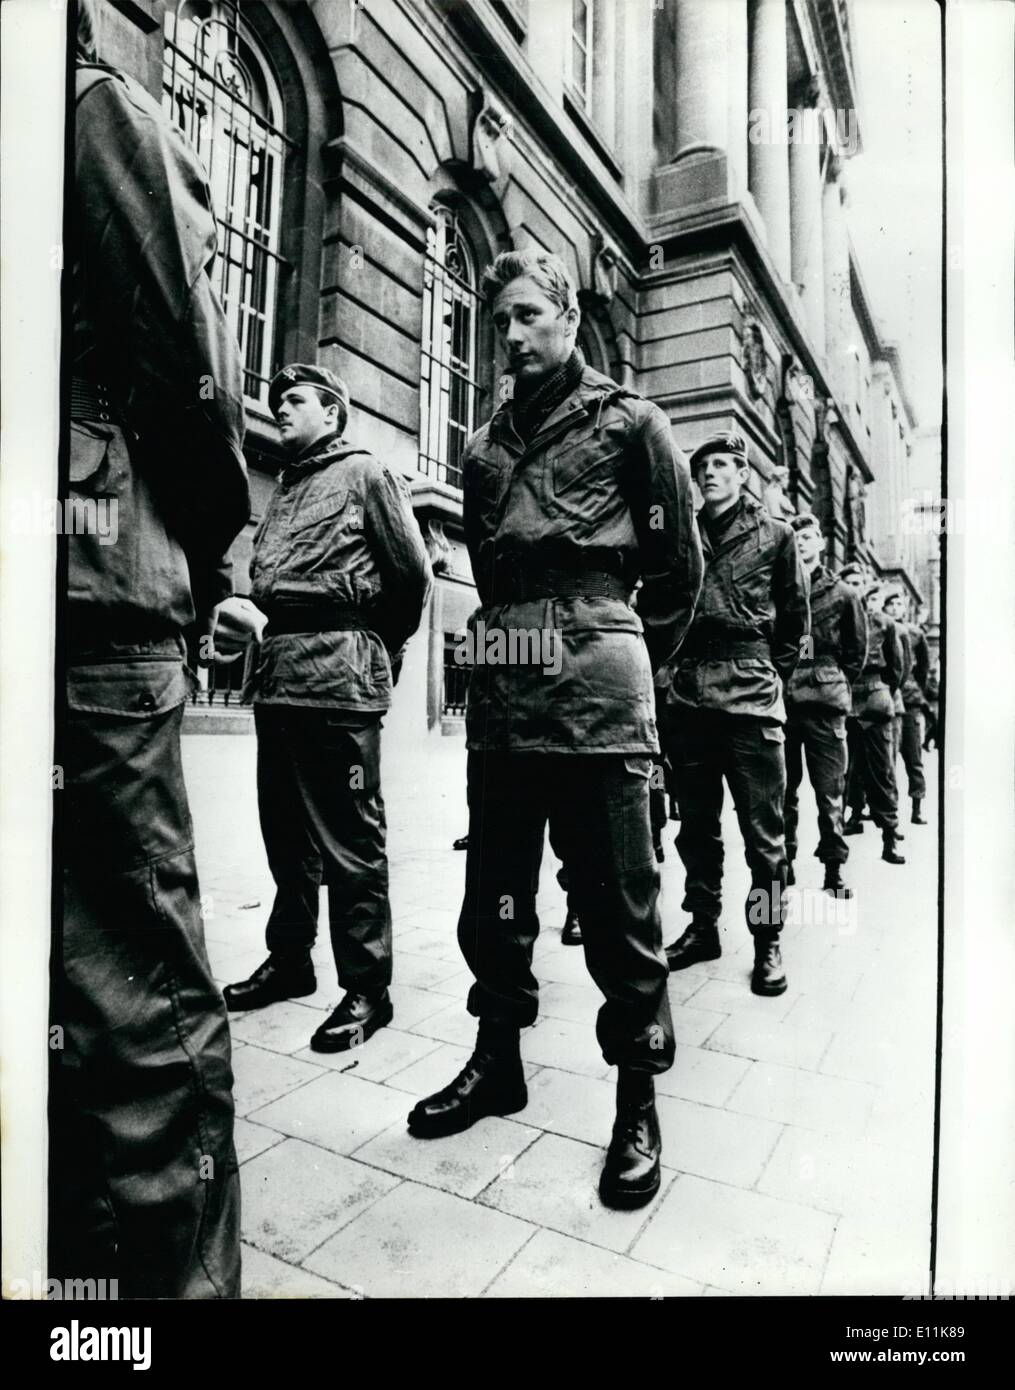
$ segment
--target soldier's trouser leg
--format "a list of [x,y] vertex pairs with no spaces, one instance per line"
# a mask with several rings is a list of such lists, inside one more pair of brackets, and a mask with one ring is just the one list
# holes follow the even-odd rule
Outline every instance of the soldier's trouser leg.
[[468,995],[468,1011],[477,1017],[521,1027],[534,1024],[538,1010],[538,986],[531,968],[533,946],[539,929],[535,904],[547,817],[543,765],[550,761],[546,755],[469,751],[467,769],[469,827],[464,896],[458,924],[458,940],[466,962],[476,979]]
[[892,750],[893,768],[897,763],[900,752],[902,739],[903,715],[897,714],[893,717],[892,724]]
[[803,776],[803,747],[804,733],[802,716],[790,712],[785,729],[786,791],[784,811],[786,847],[787,860],[793,861],[796,857],[798,846],[797,834],[799,815],[799,789]]
[[667,751],[671,763],[674,788],[681,818],[676,843],[685,871],[685,890],[682,907],[693,914],[717,920],[721,912],[721,893],[724,853],[721,831],[721,814],[723,802],[723,749],[722,716],[681,712],[668,736]]
[[729,727],[723,744],[724,772],[731,791],[744,843],[746,860],[751,873],[752,887],[745,906],[747,922],[752,934],[778,934],[782,927],[787,873],[783,813],[786,789],[786,774],[783,728],[746,717],[722,716]]
[[306,816],[291,747],[290,708],[255,704],[254,710],[257,741],[257,784],[259,819],[268,863],[277,891],[266,929],[266,943],[269,951],[282,953],[308,951],[316,941],[322,868],[321,857]]
[[65,773],[57,833],[64,863],[63,945],[54,983],[53,1023],[62,1030],[63,1048],[56,1051],[50,1107],[50,1278],[116,1277],[121,1297],[239,1297],[239,1180],[234,1148],[230,1040],[225,1006],[211,976],[205,949],[191,825],[180,759],[181,705],[138,718],[150,698],[158,706],[172,680],[183,682],[178,647],[175,656],[89,667],[92,705],[101,686],[106,713],[70,711],[59,757]]
[[553,826],[549,826],[549,837],[551,850],[560,862],[560,866],[556,873],[556,877],[558,884],[567,896],[568,906],[570,912],[573,908],[570,891],[570,877],[567,865],[564,861],[564,851],[555,833]]
[[923,722],[920,709],[914,708],[906,711],[903,718],[901,752],[907,773],[909,797],[914,798],[923,798],[927,792],[922,760]]
[[661,753],[652,757],[652,777],[650,783],[650,815],[654,848],[657,853],[662,849],[662,838],[668,819],[667,796],[663,755]]
[[339,984],[343,990],[359,993],[379,992],[391,984],[392,958],[385,813],[380,784],[381,716],[338,711],[295,708],[284,711],[286,748],[306,837],[314,844],[329,893],[330,931]]
[[866,793],[873,822],[881,829],[897,830],[897,789],[893,751],[893,719],[861,723],[863,739],[863,762]]
[[649,793],[652,762],[649,755],[589,755],[545,757],[550,825],[568,863],[572,899],[581,922],[586,963],[605,1000],[597,1018],[597,1035],[606,1063],[652,1073],[664,1071],[673,1064],[674,1044],[667,988],[669,970],[663,950],[658,907],[659,874],[653,845]]
[[816,799],[819,836],[817,856],[822,863],[845,863],[849,855],[848,845],[843,833],[843,808],[847,760],[845,715],[829,713],[809,715],[804,722],[803,731],[808,773]]
[[850,811],[855,815],[860,815],[866,802],[865,785],[866,775],[863,731],[859,721],[851,716],[846,718],[847,750],[848,760],[847,764],[846,799]]

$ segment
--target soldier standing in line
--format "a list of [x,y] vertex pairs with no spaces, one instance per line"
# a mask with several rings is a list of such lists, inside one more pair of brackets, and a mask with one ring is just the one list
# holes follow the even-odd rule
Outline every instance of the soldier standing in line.
[[750,472],[746,442],[739,432],[723,432],[708,439],[691,455],[690,468],[705,501],[698,517],[706,564],[704,583],[693,626],[675,664],[676,673],[668,693],[665,736],[679,807],[681,827],[676,842],[687,873],[683,907],[692,914],[691,924],[666,951],[671,971],[720,957],[719,923],[724,852],[720,822],[724,779],[733,796],[752,880],[746,915],[756,951],[750,989],[758,995],[780,995],[787,987],[779,946],[787,872],[784,814],[786,783],[783,688],[797,663],[801,641],[809,631],[808,584],[791,525],[775,519],[745,491]]
[[906,621],[904,599],[900,590],[895,590],[889,596],[883,609],[896,623],[907,660],[900,691],[903,707],[900,748],[907,775],[908,789],[912,809],[911,822],[918,825],[927,824],[921,812],[926,789],[922,755],[923,731],[923,710],[926,703],[925,689],[929,675],[929,650],[922,629],[917,625]]
[[[882,859],[899,866],[906,861],[898,852],[897,788],[892,751],[892,722],[894,718],[894,693],[899,687],[903,670],[903,655],[894,621],[881,610],[878,585],[866,593],[868,624],[867,656],[859,678],[853,686],[853,719],[850,724],[853,785],[863,789],[875,825],[883,832]],[[864,592],[868,582],[859,566],[847,566],[840,577],[858,592]],[[851,788],[851,815],[843,829],[846,836],[863,833],[863,824],[854,793]]]
[[[883,613],[890,617],[895,626],[901,654],[902,664],[898,687],[893,692],[892,749],[892,763],[894,775],[898,778],[898,762],[901,749],[905,707],[902,691],[904,686],[910,681],[912,672],[912,651],[904,624],[896,619],[902,617],[901,591],[886,586],[878,589],[877,600]],[[897,595],[900,601],[894,613],[892,609],[893,601]]]
[[49,1275],[56,1279],[112,1278],[125,1298],[238,1297],[240,1293],[239,1180],[234,1146],[231,1053],[227,1017],[206,956],[190,814],[181,763],[180,728],[189,693],[184,631],[212,636],[218,605],[233,592],[229,547],[249,515],[240,353],[208,278],[216,247],[215,222],[205,173],[186,139],[137,81],[98,60],[93,5],[79,5],[75,83],[75,200],[72,245],[70,500],[115,509],[117,532],[110,545],[94,533],[67,536],[66,708],[60,711],[56,757],[66,779],[55,805],[57,859],[63,863],[63,933],[54,947],[53,1022],[62,1029],[63,1049],[55,1052],[50,1101]]
[[[652,755],[658,752],[651,673],[674,655],[690,623],[702,573],[688,474],[665,415],[653,404],[587,367],[574,346],[579,320],[576,290],[561,261],[543,252],[503,252],[483,276],[483,291],[515,379],[514,395],[468,442],[463,479],[465,532],[487,630],[550,633],[558,644],[560,666],[485,665],[470,678],[467,715],[469,831],[465,894],[458,926],[459,945],[475,978],[467,1008],[480,1021],[475,1051],[457,1078],[411,1111],[408,1129],[421,1139],[464,1131],[483,1116],[514,1114],[528,1103],[518,1033],[538,1016],[538,985],[531,968],[536,933],[535,894],[547,820],[564,862],[590,973],[605,996],[596,1029],[606,1062],[618,1068],[616,1122],[598,1188],[604,1204],[630,1208],[650,1201],[659,1188],[661,1142],[654,1100],[654,1076],[672,1065],[674,1045],[657,903],[659,875],[653,850],[649,800]],[[637,613],[629,601],[639,578],[643,580]]]
[[858,594],[820,564],[825,542],[816,516],[801,514],[791,520],[803,564],[810,577],[811,633],[805,652],[788,682],[785,693],[787,709],[786,740],[787,784],[785,811],[789,883],[795,882],[793,866],[798,847],[799,789],[802,780],[804,752],[817,806],[819,837],[817,856],[825,865],[824,889],[840,897],[852,897],[852,892],[841,883],[841,867],[848,858],[848,846],[843,835],[843,812],[847,767],[846,718],[851,708],[851,686],[860,674],[866,654],[867,624],[863,603]]
[[338,1052],[363,1043],[394,1016],[389,994],[392,962],[385,813],[380,784],[381,725],[400,666],[402,648],[419,624],[431,581],[430,566],[404,481],[365,451],[344,440],[350,398],[344,382],[324,366],[293,364],[278,372],[268,391],[287,458],[257,534],[251,564],[251,596],[268,618],[253,684],[258,744],[258,805],[267,856],[277,891],[265,934],[270,957],[247,980],[225,987],[225,1000],[231,1010],[256,1009],[278,1000],[307,996],[317,989],[310,949],[316,939],[320,883],[328,885],[331,940],[343,999],[309,1040],[313,1051]]

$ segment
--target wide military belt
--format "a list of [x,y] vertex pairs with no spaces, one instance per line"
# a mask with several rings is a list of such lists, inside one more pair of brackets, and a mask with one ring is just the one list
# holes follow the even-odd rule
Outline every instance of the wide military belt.
[[268,622],[264,632],[265,637],[284,635],[321,633],[336,631],[374,631],[363,609],[352,605],[313,601],[305,603],[288,603],[276,602],[267,607]]
[[492,604],[500,604],[548,599],[597,598],[616,599],[627,602],[631,587],[617,575],[603,570],[572,570],[548,568],[544,570],[534,571],[512,569],[498,575],[493,584]]
[[741,639],[729,637],[699,637],[692,633],[686,641],[679,654],[681,660],[706,661],[715,661],[745,659],[771,660],[771,646],[765,639]]
[[71,382],[70,405],[70,418],[76,420],[100,421],[104,423],[122,423],[124,418],[123,410],[111,388],[103,382],[73,375]]

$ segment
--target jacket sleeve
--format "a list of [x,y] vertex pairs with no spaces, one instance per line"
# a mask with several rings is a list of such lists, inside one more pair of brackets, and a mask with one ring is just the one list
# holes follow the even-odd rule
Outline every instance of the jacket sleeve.
[[370,608],[371,616],[393,659],[397,659],[402,648],[419,626],[432,581],[432,572],[420,528],[412,510],[408,485],[389,468],[382,465],[367,487],[364,508],[364,530],[381,579],[381,592]]
[[866,660],[868,637],[868,623],[863,600],[850,586],[842,585],[847,593],[841,619],[839,664],[850,686],[857,682]]
[[642,584],[638,597],[638,612],[642,621],[652,669],[657,673],[674,659],[691,625],[702,583],[704,568],[700,540],[695,520],[690,475],[684,456],[676,445],[668,419],[658,407],[649,403],[643,419],[633,434],[625,463],[625,491],[639,547]]
[[126,395],[130,422],[141,437],[141,456],[161,509],[188,557],[196,607],[206,608],[232,593],[229,546],[249,517],[249,491],[241,447],[244,429],[242,370],[238,347],[208,278],[216,247],[215,221],[205,175],[189,144],[142,88],[116,74],[90,88],[78,103],[76,117],[76,228],[87,305],[102,306],[95,325],[104,361],[111,363]]
[[480,523],[480,512],[477,503],[478,465],[471,454],[471,437],[463,454],[462,473],[463,503],[463,532],[480,603],[484,607],[490,604],[492,578],[487,561],[490,547],[484,548],[483,542],[487,538]]
[[788,682],[799,660],[801,641],[810,631],[809,581],[798,551],[794,531],[787,525],[783,525],[784,533],[778,544],[772,578],[772,592],[775,608],[775,620],[772,644],[772,661],[784,683]]
[[929,648],[925,636],[921,630],[915,629],[912,634],[913,662],[913,675],[922,692],[926,695],[930,667]]
[[883,651],[885,662],[885,680],[893,694],[900,688],[904,677],[905,661],[903,648],[898,629],[894,621],[886,616],[886,623],[883,640]]

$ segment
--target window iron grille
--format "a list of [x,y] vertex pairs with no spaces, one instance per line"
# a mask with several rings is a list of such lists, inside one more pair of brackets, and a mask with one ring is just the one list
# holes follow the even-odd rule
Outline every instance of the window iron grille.
[[469,667],[458,663],[455,659],[455,653],[459,645],[459,641],[456,635],[445,633],[444,642],[442,713],[445,716],[465,716],[469,675]]
[[218,250],[213,269],[214,286],[240,346],[244,375],[244,393],[253,402],[264,404],[273,371],[279,282],[292,265],[279,251],[285,156],[295,143],[284,134],[280,89],[240,17],[236,0],[179,0],[166,11],[163,68],[163,108],[188,137],[207,170],[218,231]]

